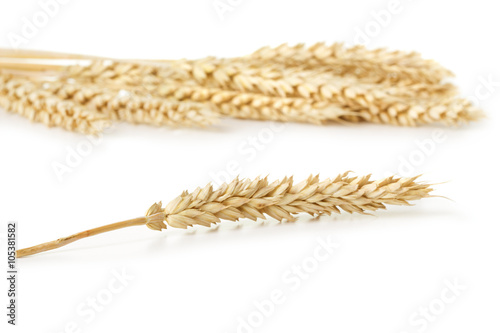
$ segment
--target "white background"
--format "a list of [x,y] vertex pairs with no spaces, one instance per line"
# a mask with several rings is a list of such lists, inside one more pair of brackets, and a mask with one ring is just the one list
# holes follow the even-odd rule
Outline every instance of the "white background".
[[[423,180],[436,183],[436,194],[453,199],[433,198],[418,202],[412,207],[391,207],[370,217],[354,215],[324,217],[314,222],[305,215],[296,223],[224,223],[218,231],[169,229],[160,233],[141,227],[125,229],[78,242],[59,250],[19,260],[19,325],[8,332],[72,332],[71,322],[76,322],[78,332],[236,332],[241,319],[258,318],[255,302],[267,301],[275,288],[285,293],[284,301],[253,328],[241,332],[491,332],[499,330],[500,295],[498,194],[499,84],[479,103],[489,118],[458,128],[435,127],[405,128],[369,124],[356,126],[287,124],[252,158],[237,151],[240,145],[270,129],[270,123],[227,119],[207,130],[177,130],[120,124],[108,131],[85,159],[59,182],[51,164],[64,161],[69,151],[88,139],[84,136],[35,124],[0,109],[0,218],[3,234],[7,221],[19,221],[19,246],[25,247],[112,222],[139,216],[155,201],[168,202],[185,190],[204,185],[236,159],[242,178],[269,174],[272,179],[292,174],[299,180],[315,172],[326,178],[348,170],[380,177],[403,170],[403,164],[421,151],[417,142],[429,142],[436,130],[443,138],[421,162],[409,166],[412,175],[423,173]],[[376,22],[371,13],[386,9],[390,1],[231,1],[233,9],[220,18],[211,0],[187,1],[125,1],[69,0],[24,48],[131,58],[188,58],[244,55],[266,45],[277,46],[283,42],[358,42],[357,32]],[[455,82],[465,96],[472,96],[488,77],[499,83],[498,11],[490,1],[400,1],[401,11],[391,16],[390,22],[367,40],[368,46],[417,51],[442,63],[456,74]],[[7,33],[20,33],[24,17],[29,18],[42,9],[36,1],[0,1],[0,47],[10,47]],[[319,243],[331,237],[341,245],[292,291],[290,281],[284,280],[292,266],[309,261]],[[133,279],[91,318],[86,301],[95,296],[105,297],[114,272],[125,270]],[[417,315],[422,308],[439,307],[443,293],[451,298],[446,281],[466,286],[431,321]],[[3,277],[1,305],[6,303],[6,287]],[[7,321],[2,305],[2,326]]]

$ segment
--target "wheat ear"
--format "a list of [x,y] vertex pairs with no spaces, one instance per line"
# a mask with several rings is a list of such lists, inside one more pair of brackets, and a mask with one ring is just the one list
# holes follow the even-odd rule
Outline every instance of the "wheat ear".
[[82,84],[78,82],[66,83],[55,82],[46,84],[46,89],[55,95],[66,100],[70,100],[91,110],[108,117],[113,120],[124,121],[136,124],[148,124],[157,126],[186,127],[203,127],[215,123],[218,118],[218,114],[214,112],[209,104],[203,104],[192,100],[180,101],[173,99],[169,99],[158,96],[152,96],[137,89],[126,90],[109,86],[102,86],[95,84]]
[[430,197],[431,185],[415,181],[419,177],[405,178],[390,177],[376,181],[370,179],[370,175],[351,178],[347,172],[333,179],[319,180],[319,176],[312,176],[296,185],[291,176],[270,183],[267,178],[245,179],[235,179],[231,182],[222,184],[219,188],[214,190],[211,183],[190,193],[186,191],[163,207],[161,202],[153,204],[147,211],[145,216],[92,229],[53,241],[17,251],[17,258],[61,247],[77,240],[105,232],[132,226],[145,225],[152,230],[162,230],[168,227],[181,228],[197,225],[209,227],[224,220],[235,221],[246,217],[252,220],[265,219],[267,215],[279,221],[295,221],[295,214],[306,213],[315,216],[328,215],[342,212],[366,214],[379,209],[385,209],[385,205],[410,205],[409,201]]
[[322,43],[317,43],[309,47],[302,44],[291,46],[284,44],[274,48],[264,47],[244,58],[245,59],[279,63],[288,66],[307,69],[323,67],[339,75],[354,75],[367,82],[402,82],[406,84],[417,83],[438,83],[447,77],[453,76],[452,72],[432,60],[424,59],[417,52],[390,51],[383,48],[370,50],[363,46],[359,45],[351,47],[347,47],[341,43],[336,43],[329,45]]
[[17,113],[35,122],[40,122],[50,127],[57,126],[72,131],[88,134],[95,134],[99,132],[110,123],[110,119],[104,115],[99,115],[89,111],[83,107],[72,102],[60,98],[44,90],[40,84],[36,84],[28,79],[17,78],[7,75],[0,75],[0,107],[12,112]]

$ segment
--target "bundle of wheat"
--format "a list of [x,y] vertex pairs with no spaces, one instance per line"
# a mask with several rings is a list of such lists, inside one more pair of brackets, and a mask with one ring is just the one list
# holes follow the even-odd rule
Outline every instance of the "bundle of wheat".
[[[408,126],[435,123],[450,125],[464,123],[481,118],[483,113],[468,101],[459,97],[455,86],[443,81],[453,73],[433,61],[424,59],[418,54],[381,49],[369,50],[361,46],[347,47],[338,43],[330,46],[320,43],[310,47],[282,45],[276,48],[263,48],[248,56],[224,59],[211,57],[195,60],[123,60],[75,55],[36,52],[32,51],[12,52],[0,49],[1,106],[46,124],[87,133],[95,132],[92,122],[101,120],[174,126],[204,126],[212,124],[220,115],[246,119],[308,122],[319,124],[330,122],[369,122]],[[71,109],[60,113],[49,112],[46,106],[55,104]],[[37,108],[22,94],[27,92],[39,101]],[[13,94],[11,89],[20,83],[30,89],[19,89],[19,93]]]

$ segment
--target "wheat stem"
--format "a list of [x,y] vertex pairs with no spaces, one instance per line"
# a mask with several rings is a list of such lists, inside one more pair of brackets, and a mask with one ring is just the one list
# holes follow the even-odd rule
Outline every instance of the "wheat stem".
[[59,239],[16,251],[16,255],[18,258],[23,257],[30,255],[55,249],[64,246],[81,239],[103,233],[128,227],[135,226],[143,225],[147,223],[147,219],[148,218],[144,217],[137,218],[128,220],[107,225],[77,233],[70,236],[64,237]]

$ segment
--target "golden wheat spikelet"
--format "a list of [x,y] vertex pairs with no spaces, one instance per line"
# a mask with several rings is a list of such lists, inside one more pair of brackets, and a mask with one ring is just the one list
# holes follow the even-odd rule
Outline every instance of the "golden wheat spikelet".
[[328,215],[342,212],[366,214],[373,211],[386,208],[386,205],[410,205],[409,201],[430,197],[431,188],[429,184],[416,181],[418,177],[404,178],[390,177],[375,181],[370,179],[370,175],[350,177],[348,171],[334,178],[320,181],[318,176],[312,176],[301,182],[295,184],[291,176],[270,183],[267,178],[245,179],[241,180],[237,178],[229,183],[225,183],[214,190],[211,183],[190,193],[186,191],[163,207],[161,202],[153,204],[147,211],[144,217],[137,218],[100,227],[82,232],[50,242],[16,251],[17,258],[61,247],[80,239],[102,233],[126,227],[144,225],[153,230],[163,230],[168,226],[176,228],[186,228],[196,225],[209,227],[224,220],[235,221],[244,218],[253,220],[266,219],[266,215],[280,221],[293,221],[298,213],[305,213],[315,216]]

